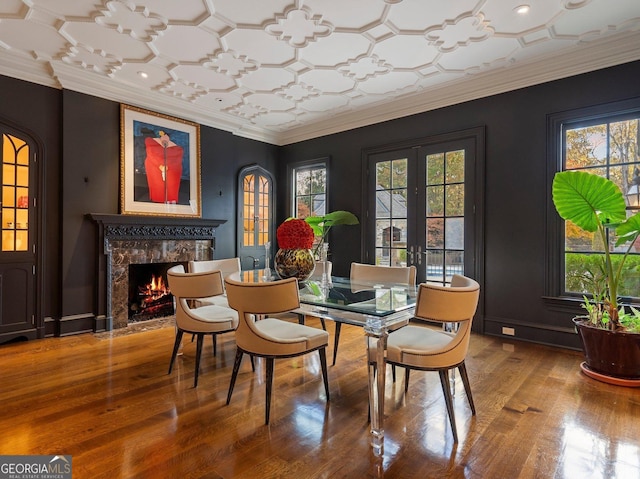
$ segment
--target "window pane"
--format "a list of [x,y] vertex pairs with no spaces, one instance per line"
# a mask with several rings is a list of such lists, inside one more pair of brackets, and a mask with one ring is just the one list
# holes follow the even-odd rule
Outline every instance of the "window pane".
[[427,277],[427,281],[443,283],[444,281],[444,251],[440,250],[431,250],[427,252],[426,258],[427,262],[426,271]]
[[456,184],[454,185],[447,185],[445,194],[446,200],[446,208],[445,212],[446,216],[464,216],[464,184]]
[[309,194],[310,190],[310,173],[307,169],[296,173],[296,195],[304,195]]
[[464,274],[464,251],[447,251],[445,259],[445,282],[450,284],[453,274]]
[[427,248],[444,248],[444,218],[428,218],[427,221]]
[[439,152],[438,154],[428,155],[426,159],[427,185],[435,185],[444,183],[444,154]]
[[385,189],[391,189],[391,162],[386,161],[384,162],[380,162],[376,164],[376,185]]
[[446,183],[459,183],[464,182],[464,150],[446,152]]
[[326,191],[326,168],[317,168],[310,171],[310,193],[314,194],[322,193],[323,195]]
[[405,188],[407,185],[407,159],[402,159],[398,160],[394,160],[392,163],[392,188]]
[[626,121],[610,123],[610,159],[611,163],[628,163],[637,161],[638,147],[638,119]]
[[444,216],[444,186],[431,186],[427,188],[427,216]]
[[391,195],[388,190],[378,190],[376,193],[376,218],[391,218]]
[[602,165],[606,163],[607,144],[606,143],[606,125],[598,125],[596,126],[567,130],[566,137],[565,169],[571,169],[582,168]]
[[455,249],[464,250],[464,218],[446,218],[445,223],[445,249]]
[[325,201],[325,193],[311,196],[312,205],[313,205],[312,211],[314,216],[322,216],[326,214]]

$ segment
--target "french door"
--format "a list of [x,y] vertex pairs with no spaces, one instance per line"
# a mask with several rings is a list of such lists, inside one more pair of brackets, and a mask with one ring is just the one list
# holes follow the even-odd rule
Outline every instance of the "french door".
[[415,265],[417,269],[418,282],[430,282],[444,285],[450,283],[453,274],[464,274],[478,279],[481,266],[478,261],[482,249],[480,212],[482,175],[484,135],[483,128],[421,140],[415,144],[365,152],[367,164],[367,198],[368,210],[364,249],[366,262],[375,264],[397,266]]

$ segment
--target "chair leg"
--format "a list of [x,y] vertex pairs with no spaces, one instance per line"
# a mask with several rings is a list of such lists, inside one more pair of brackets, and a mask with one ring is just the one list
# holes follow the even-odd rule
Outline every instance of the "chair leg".
[[298,321],[300,325],[304,325],[305,323],[305,315],[301,313],[296,313],[298,317]]
[[408,391],[409,383],[410,372],[410,368],[406,367],[405,368],[405,395]]
[[251,366],[252,368],[252,372],[255,372],[255,367],[254,356],[252,355],[250,355]]
[[179,349],[182,339],[184,331],[178,329],[176,333],[175,341],[169,368],[168,373],[169,375],[172,371],[173,365]]
[[327,363],[326,358],[326,349],[323,347],[318,350],[320,358],[322,372],[325,389],[327,402],[330,398],[328,379]]
[[395,364],[393,364],[391,365],[392,373],[392,380],[394,384],[396,381],[396,369]]
[[194,384],[194,388],[197,387],[201,355],[204,337],[204,333],[198,333],[197,336],[196,362],[195,369]]
[[464,362],[458,366],[458,368],[464,387],[471,411],[472,411],[472,416],[476,414],[475,406],[473,400],[468,376],[465,363]]
[[217,334],[213,333],[215,334],[212,334],[213,355],[215,357],[217,353]]
[[[239,348],[237,348],[236,353],[232,374],[230,382],[226,404],[228,405],[230,402],[233,390],[242,359],[244,352]],[[253,360],[253,355],[252,358]]]
[[265,421],[265,425],[269,425],[270,417],[271,397],[273,381],[274,369],[274,363],[275,361],[273,357],[266,357],[266,400]]
[[334,346],[333,357],[333,361],[332,365],[335,365],[337,356],[338,347],[341,328],[342,323],[338,322],[335,322]]
[[322,328],[325,332],[326,330],[326,326],[325,319],[323,318],[319,318],[321,323]]
[[449,381],[449,375],[447,369],[440,369],[439,372],[442,387],[445,398],[447,409],[454,440],[455,443],[458,443],[458,438],[456,425],[455,420],[453,404],[453,398],[451,392]]

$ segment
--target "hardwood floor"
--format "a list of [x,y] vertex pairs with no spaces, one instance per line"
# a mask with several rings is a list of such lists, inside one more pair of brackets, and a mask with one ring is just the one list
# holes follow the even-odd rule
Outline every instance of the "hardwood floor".
[[217,357],[212,357],[211,341],[206,342],[198,388],[193,388],[195,343],[184,341],[183,355],[178,358],[172,374],[167,375],[174,335],[172,326],[103,340],[90,334],[0,346],[0,454],[72,454],[74,478],[440,478],[640,478],[640,390],[613,386],[592,380],[580,373],[581,353],[490,337],[473,336],[467,366],[478,415],[472,417],[458,377],[455,405],[460,442],[454,446],[437,373],[413,373],[407,398],[403,394],[403,373],[393,385],[389,373],[385,409],[385,455],[377,459],[370,452],[367,416],[367,382],[362,329],[344,326],[337,363],[329,369],[331,401],[326,403],[317,354],[276,362],[271,425],[264,426],[264,364],[257,360],[254,374],[247,359],[243,362],[230,406],[225,404],[235,349],[233,333],[220,337]]

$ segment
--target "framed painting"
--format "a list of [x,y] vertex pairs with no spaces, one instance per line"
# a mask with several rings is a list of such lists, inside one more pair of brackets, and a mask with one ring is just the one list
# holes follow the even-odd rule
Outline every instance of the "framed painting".
[[191,217],[201,217],[200,141],[200,129],[199,124],[126,105],[121,104],[120,187],[121,214]]

